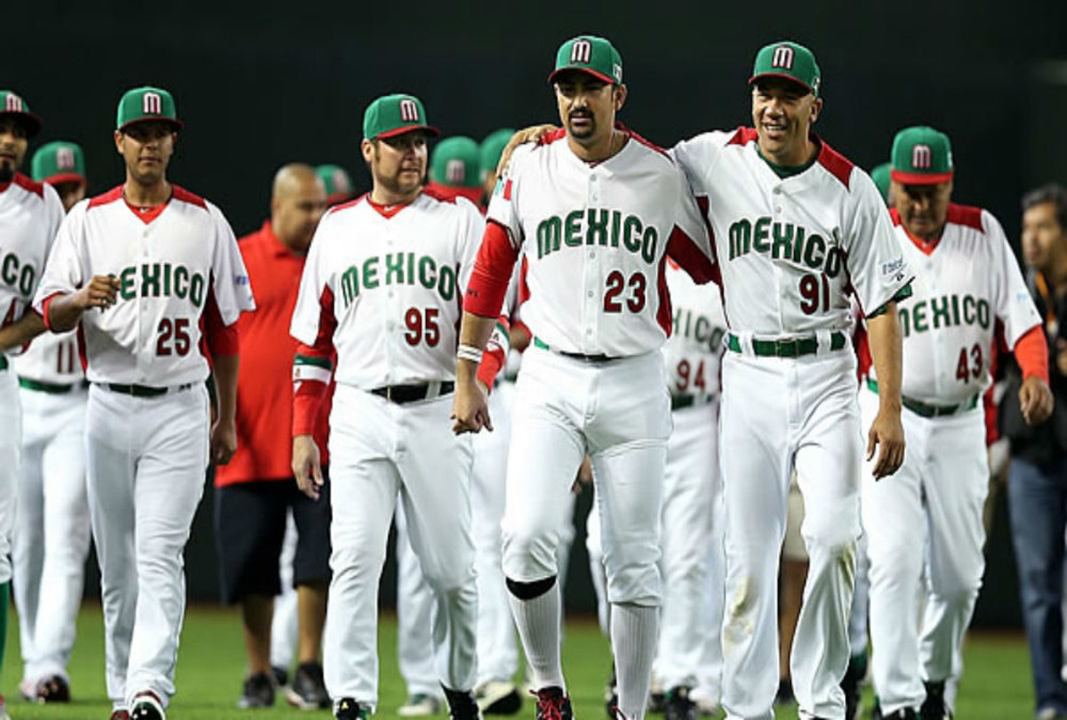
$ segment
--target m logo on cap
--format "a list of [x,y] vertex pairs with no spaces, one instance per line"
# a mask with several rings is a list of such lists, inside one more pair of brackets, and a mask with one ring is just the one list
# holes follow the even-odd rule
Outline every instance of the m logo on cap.
[[793,69],[794,59],[794,51],[791,47],[783,45],[776,48],[773,52],[771,66],[775,68],[779,68],[789,70]]
[[23,112],[23,104],[21,98],[13,93],[8,93],[5,98],[5,112]]
[[404,99],[399,102],[400,117],[403,122],[418,122],[418,105],[412,100],[408,99]]
[[570,62],[575,63],[589,64],[591,62],[592,46],[588,40],[576,40],[572,46]]
[[337,192],[342,192],[347,193],[350,189],[348,185],[348,179],[344,172],[340,170],[335,170],[332,176],[333,183]]
[[452,159],[447,161],[445,173],[447,181],[453,183],[464,183],[466,166],[462,159]]
[[142,110],[144,114],[158,115],[162,113],[162,102],[161,97],[158,93],[150,92],[146,92],[142,97]]
[[932,164],[932,151],[929,145],[921,144],[913,146],[912,153],[912,167],[915,169],[929,169]]
[[70,148],[62,147],[57,150],[56,160],[58,169],[65,170],[74,169],[75,165],[74,153]]

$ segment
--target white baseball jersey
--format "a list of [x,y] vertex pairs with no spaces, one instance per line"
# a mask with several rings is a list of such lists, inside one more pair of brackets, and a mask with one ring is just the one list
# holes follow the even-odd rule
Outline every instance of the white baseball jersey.
[[232,229],[216,206],[174,185],[171,199],[159,215],[147,222],[125,202],[121,185],[106,194],[78,203],[64,219],[34,303],[42,314],[44,301],[57,293],[69,294],[88,283],[94,275],[113,275],[121,282],[116,304],[106,310],[92,309],[83,314],[80,326],[84,332],[89,381],[168,386],[204,381],[210,372],[200,348],[202,314],[212,294],[224,325],[232,325],[241,312],[255,309],[248,278]]
[[672,256],[683,258],[698,253],[711,257],[706,228],[683,174],[666,154],[633,134],[620,152],[601,163],[589,164],[574,155],[561,130],[537,144],[518,148],[488,207],[488,219],[502,225],[526,262],[525,286],[529,294],[522,307],[523,319],[535,336],[556,351],[593,355],[628,356],[659,349],[671,331],[672,320],[665,278],[668,245]]
[[[484,229],[484,220],[476,206],[464,198],[441,199],[424,191],[408,205],[384,209],[370,202],[369,195],[329,210],[318,226],[306,261],[290,332],[302,344],[314,346],[322,328],[335,328],[331,339],[337,352],[336,381],[368,390],[391,385],[454,380],[458,332],[462,309],[462,290],[467,285]],[[315,366],[294,364],[294,379],[325,380]]]
[[59,334],[46,333],[34,339],[27,351],[14,359],[13,364],[19,377],[41,382],[59,385],[72,385],[84,379],[84,373],[79,352],[76,330]]
[[52,245],[64,217],[64,209],[56,191],[49,185],[34,182],[24,175],[16,174],[15,179],[0,191],[0,242],[0,327],[19,321],[30,304],[42,275]]
[[758,153],[756,130],[741,127],[735,132],[709,132],[678,144],[671,152],[685,171],[696,195],[707,199],[715,249],[724,288],[725,312],[730,328],[769,338],[801,336],[819,330],[850,330],[849,292],[854,292],[865,313],[875,312],[892,299],[912,278],[884,203],[870,177],[822,141],[817,158],[807,169],[782,179]]
[[698,285],[675,262],[668,262],[666,277],[673,309],[673,333],[662,349],[666,364],[669,389],[673,395],[692,395],[701,401],[718,396],[720,387],[720,360],[723,352],[722,341],[726,325],[723,313],[719,286],[713,283]]
[[919,271],[912,298],[898,307],[903,343],[904,372],[902,394],[907,397],[939,405],[951,405],[970,401],[990,384],[990,355],[997,319],[1003,323],[1005,340],[1010,350],[1021,336],[1041,321],[1009,243],[998,221],[988,212],[978,208],[951,204],[940,241],[928,252],[910,238],[895,212],[893,217],[909,265]]

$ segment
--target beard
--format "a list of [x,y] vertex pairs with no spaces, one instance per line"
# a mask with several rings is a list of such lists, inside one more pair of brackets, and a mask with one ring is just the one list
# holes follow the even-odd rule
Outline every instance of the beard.
[[[584,114],[576,114],[572,113],[568,118],[568,132],[572,138],[580,140],[595,136],[597,126],[595,118],[592,113]],[[588,121],[589,125],[579,128],[575,128],[573,121],[577,117]]]
[[14,178],[16,171],[14,163],[7,159],[0,160],[0,183],[10,183]]

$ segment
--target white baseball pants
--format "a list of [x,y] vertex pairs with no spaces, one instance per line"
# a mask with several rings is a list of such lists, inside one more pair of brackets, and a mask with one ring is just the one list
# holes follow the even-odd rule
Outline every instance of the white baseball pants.
[[724,670],[723,704],[730,718],[771,719],[778,678],[777,589],[778,565],[785,530],[790,478],[795,467],[805,506],[805,517],[801,531],[811,561],[791,657],[791,675],[801,718],[843,719],[845,707],[840,685],[849,661],[848,621],[853,591],[859,523],[859,478],[863,446],[856,395],[855,359],[848,349],[797,358],[760,358],[728,351],[724,357],[720,441],[725,508],[726,602],[723,632]]
[[389,528],[399,496],[404,506],[411,544],[436,598],[433,639],[439,682],[452,689],[471,690],[475,680],[475,649],[476,597],[470,503],[471,438],[451,434],[451,395],[400,405],[347,385],[337,385],[330,422],[332,528],[332,578],[325,633],[324,668],[327,689],[334,701],[347,696],[373,709],[378,699],[378,659],[377,654],[378,584],[386,553]]
[[433,626],[436,601],[433,591],[422,573],[417,556],[411,544],[403,503],[397,503],[395,514],[397,573],[398,666],[409,696],[424,694],[440,699],[444,697],[436,669],[433,639]]
[[0,584],[10,582],[12,578],[12,566],[11,557],[17,500],[19,471],[21,456],[22,417],[17,378],[13,370],[9,367],[0,371]]
[[293,585],[294,573],[294,566],[298,537],[292,511],[290,508],[287,512],[286,528],[279,560],[279,573],[282,591],[275,599],[271,630],[271,647],[270,654],[272,667],[290,669],[297,655],[299,631],[298,606],[297,593]]
[[[973,612],[984,570],[983,548],[985,537],[982,516],[989,478],[983,413],[981,406],[957,416],[926,419],[904,408],[902,417],[907,445],[906,461],[894,476],[875,482],[867,466],[863,480],[863,516],[870,561],[870,620],[874,679],[883,711],[887,714],[906,707],[919,707],[926,696],[922,681],[945,681],[953,675],[953,656],[958,652]],[[878,395],[863,389],[860,400],[865,423],[873,420],[878,408]],[[921,594],[926,596],[925,610],[920,618]]]
[[190,388],[158,397],[132,397],[95,385],[90,388],[87,415],[87,471],[90,518],[101,574],[101,589],[105,625],[106,681],[108,694],[115,708],[129,707],[136,693],[152,691],[167,705],[175,690],[173,678],[186,599],[183,554],[198,503],[202,497],[208,461],[209,403],[205,385],[196,382]]
[[76,634],[76,619],[82,596],[85,560],[89,550],[90,529],[85,466],[85,426],[87,392],[80,387],[62,395],[22,388],[20,392],[23,415],[22,457],[17,515],[12,559],[14,567],[14,592],[19,618],[24,681],[30,684],[54,675],[65,677]]

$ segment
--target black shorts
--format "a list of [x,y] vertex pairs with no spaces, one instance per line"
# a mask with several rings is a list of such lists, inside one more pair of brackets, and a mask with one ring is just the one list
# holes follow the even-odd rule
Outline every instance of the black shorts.
[[298,490],[294,479],[241,482],[217,488],[215,498],[215,532],[220,568],[220,584],[223,600],[227,604],[239,602],[247,595],[277,596],[281,591],[279,564],[286,526],[288,509],[292,509],[298,537],[294,563],[294,586],[330,581],[330,487],[327,470],[322,468],[326,481],[319,500],[313,501]]

